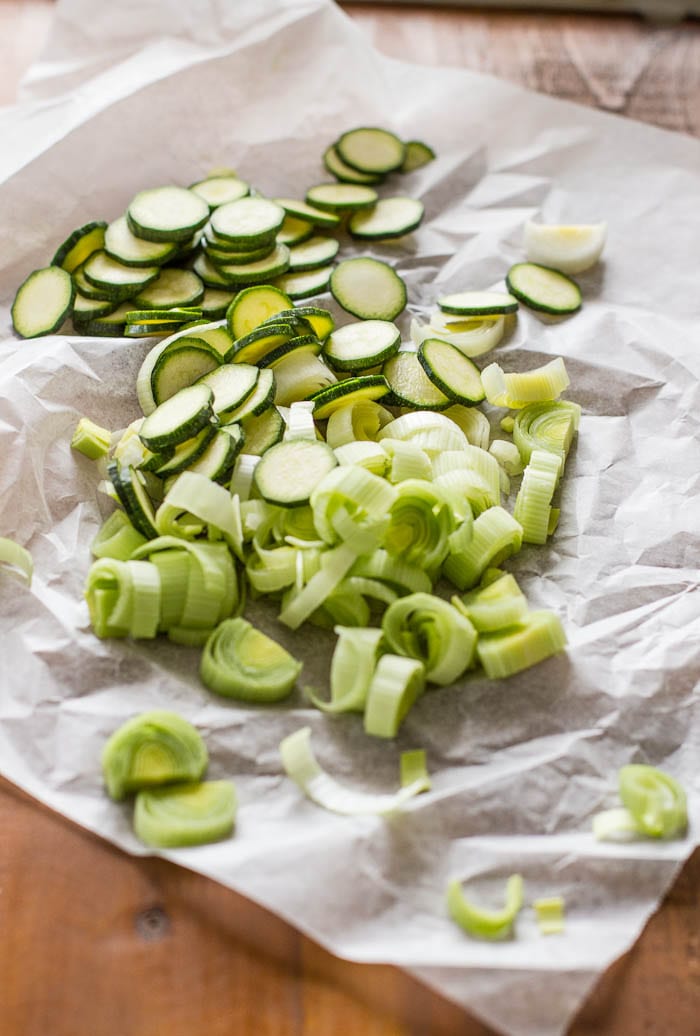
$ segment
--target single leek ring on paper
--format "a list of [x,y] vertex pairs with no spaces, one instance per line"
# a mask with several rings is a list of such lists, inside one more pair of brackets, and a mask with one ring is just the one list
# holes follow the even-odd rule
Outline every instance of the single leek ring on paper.
[[188,722],[175,713],[163,710],[154,710],[135,717],[125,723],[113,733],[104,746],[101,759],[104,778],[110,797],[119,801],[128,794],[142,789],[176,782],[197,781],[204,775],[208,762],[208,755],[204,742],[196,729]]
[[476,646],[477,656],[487,675],[491,679],[504,678],[532,666],[564,649],[566,645],[566,636],[560,620],[555,613],[543,610],[529,612],[518,625],[479,635]]
[[96,460],[108,454],[112,443],[112,436],[111,431],[84,417],[79,420],[70,443],[71,447],[91,459]]
[[387,738],[395,737],[403,720],[414,703],[424,690],[425,682],[425,668],[422,662],[416,659],[392,654],[385,654],[379,659],[368,689],[364,720],[364,731],[369,735]]
[[335,626],[335,632],[338,638],[331,661],[330,676],[330,701],[323,701],[310,689],[306,689],[307,698],[318,708],[328,713],[355,712],[363,712],[370,684],[376,668],[378,655],[383,634],[381,629]]
[[421,749],[401,754],[401,788],[393,794],[373,794],[347,788],[324,771],[316,759],[311,746],[311,728],[304,727],[289,735],[280,744],[280,752],[285,772],[314,803],[330,811],[345,815],[382,815],[398,811],[404,803],[414,796],[431,788],[425,764],[425,754]]
[[476,906],[464,894],[461,882],[457,878],[449,882],[447,890],[447,906],[451,917],[463,930],[473,937],[486,940],[502,940],[511,936],[515,920],[523,905],[523,879],[519,874],[509,876],[506,886],[505,904],[501,910],[489,910]]
[[425,676],[428,681],[442,685],[453,684],[473,662],[475,645],[477,641],[476,631],[467,617],[446,601],[430,594],[417,593],[400,598],[388,607],[383,617],[382,626],[387,643],[398,654],[421,661],[425,667]]
[[206,644],[201,658],[200,673],[203,682],[211,690],[220,695],[252,703],[275,702],[289,696],[303,665],[292,657],[283,647],[254,627],[246,620],[240,617],[226,620],[219,625],[210,636]]
[[134,829],[136,834],[146,845],[158,848],[168,848],[194,846],[220,840],[229,836],[233,831],[236,813],[236,796],[234,786],[229,780],[181,783],[158,788],[141,790],[137,795],[134,812]]
[[390,523],[384,535],[383,545],[389,554],[401,558],[410,564],[418,564],[430,573],[435,571],[448,553],[448,538],[455,526],[451,510],[443,494],[429,482],[411,478],[398,483],[396,487],[397,496],[389,511]]
[[[452,599],[452,604],[469,619],[474,627],[481,634],[503,629],[522,623],[527,616],[528,608],[526,599],[513,576],[496,569],[489,569],[485,574],[480,586],[464,595],[461,599],[455,595]],[[490,574],[495,574],[495,578],[490,578]]]
[[564,931],[564,899],[559,896],[544,898],[533,901],[532,906],[534,910],[540,932],[544,935],[559,934]]
[[530,404],[518,411],[514,419],[512,431],[514,444],[518,447],[524,464],[528,463],[533,450],[547,450],[560,456],[562,463],[566,459],[573,437],[579,425],[581,407],[576,403],[558,400]]
[[14,575],[29,587],[32,580],[34,569],[33,559],[29,551],[10,538],[0,536],[0,569]]
[[687,805],[685,791],[675,779],[658,769],[647,765],[624,765],[619,772],[619,791],[622,802],[632,815],[639,831],[650,838],[669,839],[684,833],[687,827]]
[[489,403],[513,409],[520,409],[531,403],[553,401],[567,388],[570,382],[563,359],[558,357],[540,367],[526,372],[504,372],[498,363],[492,363],[481,372],[482,382]]

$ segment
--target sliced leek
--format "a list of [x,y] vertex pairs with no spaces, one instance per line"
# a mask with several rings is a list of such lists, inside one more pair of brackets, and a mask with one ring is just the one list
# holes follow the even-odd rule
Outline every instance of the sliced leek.
[[685,790],[673,777],[652,766],[637,764],[622,766],[618,776],[619,792],[623,805],[630,811],[640,832],[651,838],[670,839],[684,833],[688,822]]
[[518,411],[514,419],[512,428],[513,440],[520,452],[523,462],[527,464],[534,449],[547,450],[556,454],[565,460],[575,433],[579,424],[581,409],[578,404],[567,401],[548,401],[530,404]]
[[107,455],[110,449],[112,439],[112,435],[110,431],[83,416],[78,423],[73,434],[70,445],[74,449],[91,459],[96,460]]
[[214,630],[206,644],[201,658],[200,673],[203,682],[211,690],[221,695],[252,703],[267,703],[281,700],[290,694],[302,667],[285,649],[244,619],[239,617],[225,620]]
[[176,713],[163,710],[154,710],[132,718],[122,725],[110,736],[103,749],[101,759],[104,780],[111,798],[118,800],[135,791],[169,783],[201,780],[208,763],[208,755],[204,742],[196,729]]
[[473,626],[468,618],[446,601],[430,594],[417,593],[400,598],[388,607],[383,617],[382,626],[386,640],[393,651],[401,655],[419,660],[425,665],[425,674],[428,681],[442,685],[453,683],[473,664],[477,635]]
[[476,649],[479,660],[489,678],[504,678],[534,665],[564,649],[566,642],[566,637],[558,616],[548,610],[531,611],[520,624],[503,630],[481,634],[478,639]]
[[443,571],[452,582],[462,590],[470,589],[477,584],[483,573],[488,567],[496,566],[507,557],[519,550],[522,544],[522,526],[506,511],[500,507],[491,507],[476,518],[469,536],[460,535],[460,529],[453,533],[450,539],[450,552],[444,563]]
[[7,571],[13,574],[29,587],[33,578],[34,564],[30,552],[10,538],[0,536],[0,570]]
[[389,511],[389,522],[382,543],[390,555],[402,558],[406,562],[423,566],[428,573],[435,572],[448,553],[448,538],[456,526],[446,497],[433,485],[420,479],[409,479],[397,483],[396,489],[397,495]]
[[564,900],[561,896],[543,898],[533,901],[532,906],[534,910],[540,932],[544,935],[559,934],[564,931]]
[[463,598],[453,597],[452,602],[457,609],[467,616],[478,633],[486,633],[511,627],[524,621],[528,611],[527,602],[514,577],[509,573],[500,573],[497,578],[467,593]]
[[507,407],[513,409],[520,409],[528,404],[556,400],[563,390],[570,384],[563,358],[558,357],[539,368],[525,372],[504,372],[498,364],[492,363],[482,371],[481,378],[488,402],[494,405]]
[[425,668],[420,660],[392,654],[385,654],[379,660],[368,688],[364,719],[364,730],[369,735],[387,738],[395,737],[403,720],[418,697],[422,694],[425,684]]
[[486,940],[502,940],[511,937],[516,918],[523,905],[523,881],[521,875],[515,874],[510,876],[506,884],[505,904],[501,910],[489,910],[478,906],[465,896],[461,883],[457,878],[449,882],[447,890],[447,905],[450,915],[463,930],[473,937]]
[[144,844],[159,848],[187,847],[217,841],[229,836],[233,831],[236,812],[236,796],[233,784],[228,780],[219,781],[191,782],[138,791],[134,812],[134,831]]
[[315,706],[328,713],[355,712],[363,712],[367,698],[369,687],[377,665],[378,654],[383,634],[381,629],[371,628],[352,628],[336,626],[335,631],[338,637],[331,662],[330,679],[330,701],[321,700],[310,688],[305,692]]

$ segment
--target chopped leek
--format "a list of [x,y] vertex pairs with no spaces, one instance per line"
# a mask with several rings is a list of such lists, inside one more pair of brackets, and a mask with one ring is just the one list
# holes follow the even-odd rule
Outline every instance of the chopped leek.
[[527,464],[534,449],[545,450],[555,453],[564,461],[579,423],[581,409],[578,404],[567,401],[549,401],[529,404],[518,412],[513,421],[512,430],[514,443],[519,449],[523,462]]
[[506,886],[505,904],[501,910],[490,910],[474,905],[464,894],[461,882],[457,879],[450,881],[447,890],[447,905],[450,915],[463,930],[473,937],[488,940],[502,940],[511,937],[516,918],[523,905],[523,879],[519,874],[509,876]]
[[442,685],[450,684],[456,680],[472,665],[477,637],[475,630],[468,618],[447,602],[430,594],[417,593],[400,598],[388,607],[383,618],[382,627],[389,646],[397,653],[424,662],[426,680]]
[[94,557],[98,558],[107,557],[123,561],[128,560],[136,549],[147,542],[145,537],[134,528],[126,514],[120,510],[115,510],[103,523],[91,544],[91,551]]
[[403,720],[418,697],[422,694],[425,684],[425,668],[421,661],[400,655],[386,654],[379,659],[368,689],[364,720],[364,731],[370,735],[387,738],[395,737]]
[[136,798],[134,813],[134,829],[136,834],[146,845],[161,848],[193,846],[220,840],[229,836],[233,830],[236,812],[236,796],[233,784],[228,780],[183,783],[139,791]]
[[505,373],[497,363],[492,363],[483,370],[481,376],[487,400],[494,405],[516,409],[520,409],[529,403],[555,400],[570,383],[563,359],[558,357],[541,367],[530,371]]
[[558,616],[552,612],[542,610],[530,612],[517,626],[509,627],[503,630],[480,634],[478,639],[476,649],[479,660],[489,678],[504,678],[529,667],[564,649],[566,642],[566,637]]
[[338,637],[331,662],[330,679],[330,701],[323,701],[310,690],[306,688],[306,694],[315,706],[328,713],[336,713],[352,711],[363,712],[370,684],[376,668],[379,649],[383,634],[381,629],[369,628],[352,628],[336,626],[335,631]]
[[480,586],[464,595],[461,599],[456,596],[452,598],[453,605],[468,618],[479,633],[490,632],[514,626],[524,621],[528,612],[527,602],[514,577],[508,573],[500,573],[496,579],[485,584],[483,579]]
[[30,552],[12,539],[5,537],[0,537],[0,568],[13,574],[28,586],[31,585],[34,568],[33,560]]
[[435,572],[448,553],[448,538],[454,530],[455,524],[448,502],[440,490],[429,482],[411,478],[400,482],[397,486],[397,495],[389,511],[390,521],[382,542],[389,555],[401,558],[410,564],[422,566],[428,573]]
[[443,566],[443,571],[460,590],[469,589],[476,585],[484,571],[489,567],[498,565],[504,559],[520,549],[522,542],[522,526],[506,511],[500,507],[491,507],[479,515],[475,520],[469,537],[460,534],[460,528],[450,536],[450,552]]
[[112,443],[112,435],[110,431],[83,416],[76,427],[70,444],[72,448],[82,453],[90,459],[96,460],[108,454]]
[[532,905],[535,912],[539,929],[543,935],[558,934],[564,931],[564,901],[561,896],[544,898],[533,901]]
[[562,462],[559,455],[545,450],[533,450],[523,476],[522,482],[516,498],[513,516],[522,526],[523,541],[528,543],[545,544],[549,535],[552,512],[551,502],[561,473]]
[[174,712],[155,710],[135,717],[125,723],[113,733],[104,746],[101,759],[104,778],[110,797],[119,801],[129,793],[143,789],[176,782],[201,780],[208,763],[208,754],[202,738],[192,725]]
[[253,703],[277,702],[290,694],[302,667],[283,647],[254,627],[245,619],[239,617],[225,620],[217,627],[208,639],[201,658],[200,673],[203,682],[211,690],[221,695]]
[[619,772],[619,793],[623,804],[631,813],[640,832],[652,838],[669,839],[684,833],[687,827],[687,807],[685,791],[674,778],[660,770],[651,766],[638,764],[631,764],[622,767]]
[[[311,746],[311,729],[305,726],[283,739],[280,745],[280,752],[284,768],[287,774],[314,803],[330,811],[345,815],[382,815],[397,811],[409,799],[431,787],[425,764],[425,754],[416,752],[402,753],[401,762],[402,787],[393,794],[372,794],[345,787],[324,771],[317,761]],[[404,763],[404,756],[411,757]]]

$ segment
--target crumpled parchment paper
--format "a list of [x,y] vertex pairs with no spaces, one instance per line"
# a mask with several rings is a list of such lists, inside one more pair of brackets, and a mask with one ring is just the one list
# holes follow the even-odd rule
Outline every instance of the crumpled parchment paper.
[[[0,163],[0,292],[4,341],[0,347],[0,530],[32,549],[37,569],[31,592],[0,576],[0,767],[6,776],[47,804],[134,854],[145,853],[131,831],[130,806],[113,804],[103,792],[98,760],[103,741],[127,717],[155,706],[176,709],[203,731],[212,759],[209,775],[234,779],[241,805],[235,837],[223,843],[163,854],[228,885],[277,912],[342,957],[403,966],[495,1027],[518,1036],[561,1034],[601,970],[631,945],[695,843],[700,825],[698,678],[700,669],[699,318],[697,259],[700,142],[535,95],[466,71],[414,67],[380,57],[338,9],[323,0],[229,4],[156,0],[100,5],[61,0],[48,50],[25,82],[23,103],[0,113],[4,150]],[[508,267],[521,258],[524,220],[610,223],[604,262],[581,278],[585,307],[570,320],[546,322],[522,308],[509,338],[488,358],[521,370],[562,354],[584,416],[563,484],[561,525],[546,547],[527,547],[509,563],[534,606],[554,608],[565,622],[570,649],[524,674],[498,683],[471,677],[458,687],[429,691],[412,710],[395,744],[365,737],[358,717],[328,718],[306,707],[299,691],[286,706],[262,709],[217,700],[198,683],[198,652],[164,643],[99,642],[90,632],[82,592],[92,538],[104,513],[93,464],[68,449],[73,427],[83,413],[115,429],[138,416],[133,380],[150,342],[85,339],[69,333],[24,343],[11,336],[9,306],[18,284],[81,222],[120,215],[137,189],[171,181],[187,185],[217,165],[231,165],[266,194],[298,195],[327,177],[319,156],[342,129],[364,124],[387,125],[405,137],[428,140],[439,156],[434,163],[383,189],[423,198],[426,222],[410,240],[360,250],[392,261],[410,286],[403,328],[445,291],[501,286]],[[392,819],[337,817],[314,807],[282,773],[277,747],[282,736],[310,723],[319,759],[336,777],[372,791],[396,787],[400,750],[422,745],[427,751],[433,787]],[[692,826],[687,839],[668,843],[596,844],[589,830],[593,813],[616,803],[616,770],[634,760],[671,770],[688,788]],[[522,912],[514,941],[493,945],[469,940],[446,916],[443,895],[448,877],[457,876],[496,897],[516,869],[525,877],[527,903],[544,894],[566,897],[566,933],[543,938],[528,907]],[[253,618],[306,661],[302,681],[325,687],[333,635],[314,629],[293,634],[276,623],[274,607],[256,606]]]

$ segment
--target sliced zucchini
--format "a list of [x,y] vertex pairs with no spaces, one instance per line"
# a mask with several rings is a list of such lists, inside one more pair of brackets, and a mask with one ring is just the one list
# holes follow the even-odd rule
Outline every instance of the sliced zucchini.
[[94,286],[107,293],[114,292],[122,296],[127,290],[133,295],[143,290],[158,277],[160,270],[157,266],[141,267],[126,266],[107,256],[104,251],[97,251],[86,262],[82,268],[85,279]]
[[270,503],[285,507],[300,506],[307,503],[314,489],[325,475],[338,464],[333,450],[324,442],[302,439],[279,442],[265,451],[255,468],[253,480],[261,497]]
[[260,369],[273,368],[286,357],[297,351],[304,350],[316,356],[321,353],[321,344],[316,336],[311,334],[295,336],[266,354],[258,361]]
[[502,315],[516,312],[518,308],[518,300],[515,295],[497,291],[469,291],[445,295],[438,299],[438,305],[443,312],[451,314],[470,316],[489,316]]
[[313,419],[324,419],[341,407],[361,401],[376,400],[388,395],[390,388],[385,376],[380,375],[366,375],[346,379],[321,390],[310,397],[314,401]]
[[314,334],[323,342],[333,330],[335,326],[335,322],[332,315],[328,310],[318,307],[306,305],[307,306],[298,306],[294,311],[299,318],[301,318],[309,324]]
[[313,333],[313,328],[310,322],[304,317],[299,315],[299,310],[295,308],[282,311],[274,316],[269,318],[262,323],[260,327],[265,327],[271,324],[285,324],[290,326],[295,335],[305,334],[309,334]]
[[198,383],[208,385],[214,394],[213,405],[214,412],[221,422],[225,423],[229,421],[232,413],[236,411],[252,393],[256,385],[259,375],[259,369],[252,365],[241,363],[226,363],[205,374]]
[[189,186],[189,190],[199,196],[209,205],[210,209],[214,209],[224,204],[238,200],[249,193],[249,184],[235,176],[213,176]]
[[241,338],[236,340],[231,350],[226,354],[226,362],[257,364],[265,356],[274,349],[287,342],[296,335],[296,330],[292,325],[282,322],[274,322],[257,328]]
[[427,164],[436,158],[435,153],[431,147],[418,139],[405,142],[406,151],[404,160],[399,170],[402,173],[409,173]]
[[51,266],[58,266],[71,273],[84,263],[94,252],[103,248],[104,244],[106,223],[102,221],[94,221],[86,224],[72,232],[68,238],[59,246],[51,262]]
[[188,189],[177,186],[170,185],[145,190],[138,193],[131,202],[127,211],[128,226],[136,236],[151,241],[188,241],[196,231],[206,223],[209,217],[209,207],[206,201]]
[[176,323],[190,322],[202,317],[202,310],[197,306],[187,307],[157,308],[149,309],[132,309],[127,315],[127,322],[136,323],[159,323],[168,321]]
[[276,198],[275,202],[289,215],[308,222],[317,227],[333,228],[340,225],[340,217],[331,212],[322,210],[303,201],[289,198]]
[[342,213],[348,211],[361,210],[373,207],[378,201],[377,192],[371,187],[365,185],[336,183],[323,183],[309,189],[306,194],[307,203],[325,211]]
[[245,197],[236,201],[225,204],[214,210],[210,220],[211,226],[217,236],[235,244],[239,244],[245,249],[257,247],[274,240],[284,220],[284,212],[281,207],[268,199],[257,197]]
[[383,374],[390,387],[393,399],[399,404],[422,410],[444,410],[454,402],[430,380],[425,372],[416,352],[403,351],[390,358],[384,365]]
[[193,306],[200,302],[204,294],[204,286],[200,278],[193,271],[172,267],[160,271],[158,277],[147,287],[136,295],[134,299],[136,305],[145,309],[152,309]]
[[165,320],[163,321],[137,322],[127,321],[125,325],[124,336],[129,338],[148,337],[163,335],[168,335],[183,327],[183,323],[189,325],[189,322],[180,320],[170,321]]
[[118,304],[115,300],[109,299],[105,300],[87,297],[76,291],[73,306],[72,313],[74,324],[110,314],[117,308]]
[[216,482],[224,482],[230,477],[236,457],[243,447],[244,435],[239,425],[233,425],[229,428],[216,430],[200,455],[187,466],[187,470],[204,475]]
[[474,406],[485,398],[485,392],[481,380],[480,372],[476,365],[457,348],[449,343],[435,338],[424,340],[419,347],[417,355],[420,363],[428,377],[439,390],[455,402],[467,406]]
[[324,293],[328,288],[331,276],[331,267],[327,266],[305,272],[289,272],[275,279],[275,284],[292,299],[300,299],[312,297]]
[[289,251],[289,269],[293,272],[313,270],[331,263],[339,250],[339,242],[335,239],[320,235],[316,235],[301,244],[291,247]]
[[199,304],[202,311],[202,315],[211,321],[224,318],[230,304],[235,296],[235,292],[231,291],[226,291],[207,287]]
[[219,367],[221,363],[221,356],[216,349],[205,341],[196,337],[185,336],[175,340],[170,346],[160,352],[153,366],[150,377],[152,396],[156,406],[164,402],[182,389],[193,384],[200,378]]
[[374,174],[385,174],[402,166],[406,156],[406,146],[396,135],[384,129],[375,127],[359,127],[344,133],[335,144],[336,150],[343,162],[360,172]]
[[229,426],[235,421],[242,421],[249,416],[259,416],[272,407],[275,389],[275,379],[272,371],[268,369],[261,369],[255,388],[242,405],[230,414],[225,426]]
[[224,249],[214,244],[205,236],[202,242],[203,249],[208,259],[220,270],[222,266],[231,265],[240,265],[255,262],[268,257],[276,249],[274,240],[261,247],[244,251],[240,250]]
[[289,267],[289,250],[286,245],[278,244],[267,257],[256,261],[240,264],[219,264],[218,268],[222,276],[230,286],[262,284],[284,273]]
[[314,234],[314,226],[309,221],[290,215],[286,213],[283,223],[276,237],[277,242],[285,244],[290,247],[297,245],[309,239]]
[[238,340],[260,326],[266,320],[285,310],[293,308],[291,299],[282,291],[274,286],[266,285],[252,287],[237,294],[227,314],[227,321],[230,332],[234,340]]
[[381,320],[366,320],[346,325],[335,330],[326,341],[324,348],[324,355],[335,369],[345,371],[362,371],[382,363],[398,351],[401,341],[401,333],[393,322]]
[[[175,333],[165,340],[153,346],[146,355],[142,363],[136,379],[136,388],[139,404],[145,416],[155,411],[156,405],[153,395],[151,379],[154,367],[163,352],[174,347],[185,337],[192,337],[198,343],[202,343],[213,348],[218,356],[220,362],[224,362],[224,356],[230,349],[232,345],[232,340],[225,327],[217,323],[197,327],[195,336],[189,336],[187,330],[183,329]],[[206,373],[203,369],[200,373]]]
[[89,299],[94,299],[102,301],[113,301],[118,302],[129,298],[131,294],[131,288],[120,291],[115,288],[106,291],[92,285],[85,277],[81,266],[72,272],[72,278],[77,291],[83,296]]
[[390,239],[400,237],[416,229],[423,219],[424,207],[420,201],[407,197],[392,197],[380,200],[371,211],[354,213],[349,222],[348,228],[352,236],[359,239],[373,240]]
[[376,184],[381,182],[383,178],[381,174],[363,173],[350,167],[340,158],[335,145],[329,145],[322,157],[323,163],[326,169],[341,182],[359,184]]
[[118,498],[134,528],[148,539],[154,538],[158,535],[155,523],[155,516],[151,500],[138,472],[132,466],[122,467],[117,461],[112,461],[108,467],[108,477],[112,484]]
[[193,265],[193,270],[201,280],[206,287],[218,289],[230,290],[231,287],[228,280],[223,277],[218,268],[208,257],[203,251],[196,258]]
[[50,334],[58,330],[72,311],[75,294],[75,286],[70,274],[60,266],[53,265],[33,272],[27,277],[18,290],[11,309],[11,315],[13,326],[18,335],[25,339]]
[[201,429],[193,436],[180,443],[173,448],[169,448],[163,451],[163,458],[161,463],[155,470],[157,475],[163,479],[176,475],[189,468],[203,455],[218,430],[211,424]]
[[157,242],[147,241],[135,236],[129,228],[127,217],[123,215],[108,225],[104,234],[104,251],[109,257],[126,266],[159,266],[173,258],[177,250],[177,244],[173,242]]
[[342,261],[334,269],[330,278],[330,290],[337,302],[349,313],[363,319],[378,319],[391,321],[401,313],[405,307],[407,299],[406,285],[391,266],[379,260],[362,257]]
[[85,321],[77,319],[74,313],[73,321],[77,331],[82,334],[95,337],[125,337],[126,319],[132,308],[131,302],[123,302],[109,313],[101,317],[91,318]]
[[206,384],[196,383],[183,389],[157,406],[155,410],[145,418],[139,432],[140,438],[149,449],[156,452],[164,447],[176,446],[195,435],[203,428],[211,423],[214,416],[212,407],[214,395],[212,389]]
[[255,456],[262,456],[269,448],[282,440],[285,429],[285,421],[276,406],[270,406],[260,415],[248,415],[242,419],[241,424],[245,441],[246,453]]
[[510,292],[531,309],[554,315],[564,315],[575,312],[581,307],[582,301],[580,288],[572,279],[556,270],[533,263],[518,263],[511,267],[506,278],[506,282]]

